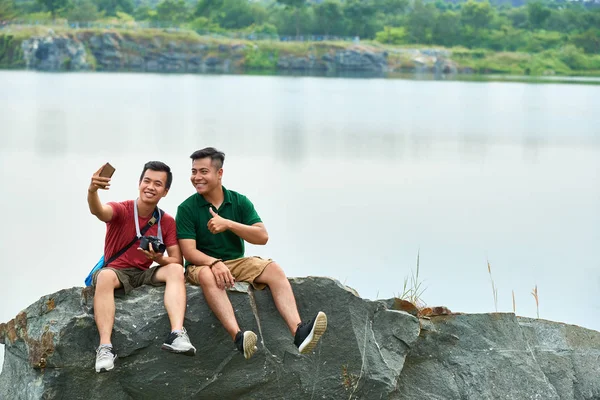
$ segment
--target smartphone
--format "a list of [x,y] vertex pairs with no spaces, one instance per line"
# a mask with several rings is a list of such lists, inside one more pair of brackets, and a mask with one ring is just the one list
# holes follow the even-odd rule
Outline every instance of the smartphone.
[[115,171],[115,169],[111,164],[107,162],[103,167],[101,171],[100,172],[99,176],[104,177],[111,178]]

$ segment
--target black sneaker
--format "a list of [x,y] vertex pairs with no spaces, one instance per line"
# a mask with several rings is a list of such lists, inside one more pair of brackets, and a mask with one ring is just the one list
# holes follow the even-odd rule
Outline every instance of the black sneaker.
[[315,319],[307,322],[301,322],[298,326],[295,336],[294,343],[301,354],[306,354],[311,352],[314,348],[327,328],[327,318],[325,313],[320,311],[317,315]]
[[163,344],[161,348],[164,350],[175,353],[182,354],[190,356],[194,356],[196,352],[195,348],[190,341],[186,330],[183,327],[182,330],[175,332],[171,332]]
[[250,331],[244,331],[246,332],[239,331],[236,335],[235,340],[235,344],[237,348],[244,356],[247,359],[251,358],[257,349],[256,342],[257,344],[257,336],[254,332]]

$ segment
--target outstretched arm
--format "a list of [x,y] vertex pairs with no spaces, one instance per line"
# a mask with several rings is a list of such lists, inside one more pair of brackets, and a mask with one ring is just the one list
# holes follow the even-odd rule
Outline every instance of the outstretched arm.
[[268,241],[268,233],[263,223],[256,223],[252,225],[246,225],[223,218],[213,211],[212,208],[209,208],[210,212],[213,217],[209,221],[207,226],[210,232],[214,234],[220,233],[229,230],[247,242],[256,245],[265,245]]
[[98,193],[98,189],[108,190],[110,185],[111,178],[103,177],[99,176],[102,169],[102,167],[93,174],[90,185],[88,189],[88,194],[87,199],[90,212],[103,222],[109,222],[112,218],[113,214],[113,210],[111,206],[101,203]]

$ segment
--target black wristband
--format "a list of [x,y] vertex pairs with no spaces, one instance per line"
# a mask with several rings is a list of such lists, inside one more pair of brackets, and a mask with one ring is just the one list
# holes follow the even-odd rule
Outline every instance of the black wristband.
[[214,261],[210,264],[209,263],[209,268],[213,269],[211,268],[218,263],[224,261],[221,259],[217,259]]

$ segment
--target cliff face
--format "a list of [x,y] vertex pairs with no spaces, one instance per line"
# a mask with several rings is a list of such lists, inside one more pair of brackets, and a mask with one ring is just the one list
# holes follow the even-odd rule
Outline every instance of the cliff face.
[[51,30],[44,34],[21,35],[19,40],[12,34],[0,35],[0,68],[23,68],[46,71],[80,71],[85,70],[184,73],[224,72],[240,72],[250,70],[319,73],[349,73],[358,72],[378,75],[398,69],[407,69],[422,72],[457,73],[456,64],[449,60],[449,53],[444,50],[395,50],[391,57],[386,51],[370,46],[354,44],[315,43],[253,42],[214,39],[191,34],[137,31],[126,32],[108,31],[103,32],[81,30],[56,33]]
[[270,291],[255,291],[240,283],[229,294],[241,326],[259,334],[259,350],[252,359],[246,360],[235,349],[228,335],[206,305],[200,288],[188,286],[188,306],[185,325],[198,352],[195,358],[172,354],[159,350],[170,328],[162,300],[163,288],[141,287],[126,297],[117,299],[113,342],[119,356],[114,371],[98,374],[94,370],[95,349],[98,338],[93,319],[92,294],[81,288],[71,288],[43,297],[6,324],[0,324],[0,341],[6,344],[4,368],[0,377],[0,399],[165,399],[170,398],[235,399],[501,399],[600,399],[600,333],[582,328],[547,321],[518,318],[511,314],[444,315],[419,318],[394,308],[398,301],[372,301],[361,299],[351,290],[331,278],[291,278],[301,315],[311,319],[320,309],[328,314],[329,328],[312,355],[299,355],[292,342],[292,338],[274,306]]

